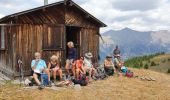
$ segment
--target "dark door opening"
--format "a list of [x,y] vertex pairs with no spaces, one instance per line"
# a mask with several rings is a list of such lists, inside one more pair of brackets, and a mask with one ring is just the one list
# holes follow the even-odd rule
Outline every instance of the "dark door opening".
[[[76,47],[77,53],[77,59],[80,55],[80,32],[81,28],[80,27],[70,26],[66,26],[66,45],[67,47],[67,43],[70,41],[72,41],[74,44],[75,49]],[[67,58],[68,50],[68,46],[66,49],[66,56]]]

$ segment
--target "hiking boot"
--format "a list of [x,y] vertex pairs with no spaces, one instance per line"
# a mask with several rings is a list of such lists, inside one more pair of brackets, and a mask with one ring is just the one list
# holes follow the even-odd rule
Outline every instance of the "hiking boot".
[[57,81],[55,79],[54,82],[55,86],[57,83]]
[[39,89],[41,90],[45,88],[43,84],[42,84],[38,86],[38,90]]
[[52,82],[50,80],[49,83],[47,86],[48,87],[52,87]]
[[92,76],[93,81],[94,80],[96,80],[98,79],[94,76]]

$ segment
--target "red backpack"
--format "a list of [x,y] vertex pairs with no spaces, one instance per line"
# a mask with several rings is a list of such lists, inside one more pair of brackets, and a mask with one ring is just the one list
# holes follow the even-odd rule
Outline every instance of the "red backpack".
[[133,72],[132,72],[129,70],[128,70],[125,75],[127,77],[133,77],[134,76]]

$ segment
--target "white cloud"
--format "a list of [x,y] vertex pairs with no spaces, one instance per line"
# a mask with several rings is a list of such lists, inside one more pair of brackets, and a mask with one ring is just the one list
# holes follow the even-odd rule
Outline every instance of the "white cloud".
[[6,15],[0,14],[0,18],[4,17]]
[[[117,29],[115,30],[121,29],[127,27],[137,30],[143,31],[154,30],[170,30],[170,2],[167,0],[99,0],[72,0],[78,4],[90,13],[108,25],[107,29],[106,27],[101,29],[102,32],[106,31],[110,29]],[[1,11],[0,13],[0,17],[20,11],[40,6],[42,6],[44,0],[0,0],[0,7]],[[49,3],[57,2],[62,0],[49,0]]]

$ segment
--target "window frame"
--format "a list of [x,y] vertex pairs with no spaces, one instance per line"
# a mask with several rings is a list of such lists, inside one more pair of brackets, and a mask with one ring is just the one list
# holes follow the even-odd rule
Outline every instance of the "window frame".
[[[42,50],[45,51],[64,51],[65,50],[64,46],[64,42],[63,44],[65,38],[64,37],[65,28],[64,25],[50,25],[46,24],[45,26],[44,24],[44,30],[42,36],[43,34],[42,41]],[[48,33],[49,27],[51,29],[56,28],[60,29],[60,46],[57,46],[54,48],[47,45],[46,44],[45,42],[49,41],[47,40],[46,40],[44,36],[46,36],[47,35],[48,37],[48,34],[54,35],[56,33]]]
[[[4,26],[0,26],[0,50],[6,50],[6,33],[5,35],[6,32],[5,31],[6,27]],[[3,28],[3,32],[2,30]],[[2,43],[3,43],[4,44],[2,44]],[[3,45],[3,48],[2,46]]]

